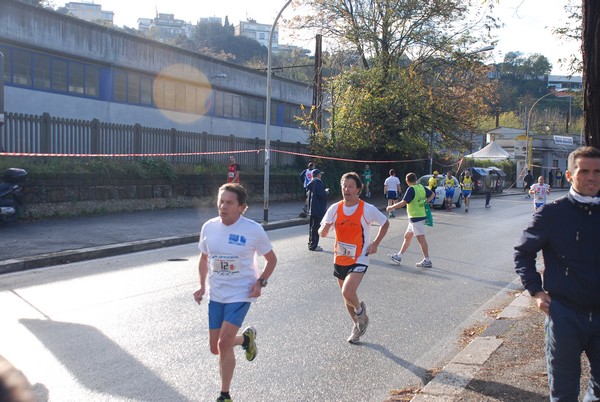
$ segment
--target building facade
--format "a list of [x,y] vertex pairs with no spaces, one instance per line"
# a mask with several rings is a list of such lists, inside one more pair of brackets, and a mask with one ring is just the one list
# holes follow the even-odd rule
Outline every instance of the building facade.
[[[262,138],[265,132],[266,73],[229,63],[79,19],[50,10],[33,6],[14,0],[3,0],[0,4],[0,51],[4,56],[4,112],[40,115],[45,114],[70,119],[98,120],[102,122],[125,124],[139,124],[143,126],[249,138]],[[313,89],[310,85],[274,76],[271,82],[271,140],[307,143],[308,134],[300,125],[296,117],[302,115],[302,107],[310,111]]]
[[[247,20],[249,21],[240,21],[239,25],[235,26],[235,34],[241,36],[245,36],[254,40],[255,40],[265,47],[268,47],[270,33],[272,25],[266,24],[261,24],[252,19]],[[278,29],[276,26],[273,33],[272,44],[272,48],[277,50],[278,46]]]
[[494,141],[510,154],[510,159],[515,161],[517,175],[516,179],[517,187],[523,188],[523,179],[528,169],[528,163],[534,177],[543,176],[547,182],[552,186],[557,184],[555,178],[559,170],[564,176],[567,166],[568,155],[574,150],[584,144],[583,138],[579,136],[565,135],[547,135],[531,134],[527,136],[525,129],[519,129],[503,127],[498,127],[487,132],[487,143]]
[[88,21],[98,23],[105,25],[112,26],[113,24],[114,13],[111,11],[106,11],[102,9],[100,4],[94,4],[93,1],[89,2],[83,1],[81,2],[70,2],[65,4],[65,7],[68,11],[69,15]]

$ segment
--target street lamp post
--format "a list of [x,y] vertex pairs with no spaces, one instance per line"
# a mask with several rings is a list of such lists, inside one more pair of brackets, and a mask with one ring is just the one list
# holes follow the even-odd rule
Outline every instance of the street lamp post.
[[[444,67],[441,71],[436,74],[435,78],[432,84],[432,115],[431,128],[429,142],[430,149],[429,150],[429,172],[433,174],[433,165],[434,145],[435,123],[435,87],[437,82],[448,65],[449,65],[453,62],[451,60],[450,63]],[[492,45],[489,45],[482,48],[467,53],[463,55],[463,57],[492,50],[496,47]]]
[[277,15],[271,28],[269,37],[268,46],[267,72],[266,83],[266,111],[265,115],[266,119],[265,126],[265,149],[264,182],[264,189],[263,198],[264,202],[263,209],[263,222],[268,222],[269,194],[270,155],[270,136],[271,102],[271,78],[272,56],[272,44],[274,31],[277,23],[282,13],[291,2],[293,0],[287,0],[286,2]]
[[549,96],[560,92],[564,92],[570,90],[567,88],[560,88],[546,94],[536,100],[529,109],[527,115],[525,130],[526,130],[526,166],[527,170],[531,170],[532,155],[530,153],[532,154],[532,150],[530,146],[529,133],[530,129],[530,125],[531,115],[534,108],[540,101]]

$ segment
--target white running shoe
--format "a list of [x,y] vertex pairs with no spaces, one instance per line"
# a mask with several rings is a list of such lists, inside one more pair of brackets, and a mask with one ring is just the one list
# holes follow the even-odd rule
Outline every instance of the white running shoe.
[[432,267],[432,263],[430,260],[424,259],[421,262],[417,263],[416,264],[417,267],[430,268]]
[[354,314],[357,321],[357,326],[359,330],[359,335],[362,336],[364,335],[367,329],[369,323],[369,319],[367,315],[366,308],[366,306],[364,302],[360,302],[360,305],[362,309],[362,313],[359,315]]
[[349,343],[356,344],[360,342],[360,331],[357,324],[354,324],[351,335],[349,337],[347,340]]
[[391,260],[398,264],[402,263],[401,262],[401,256],[398,254],[394,254],[390,255]]

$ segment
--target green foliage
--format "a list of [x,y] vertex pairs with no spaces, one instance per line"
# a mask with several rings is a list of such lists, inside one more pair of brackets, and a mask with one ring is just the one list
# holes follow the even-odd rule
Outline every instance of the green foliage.
[[102,158],[62,158],[36,157],[28,158],[9,157],[0,159],[0,170],[12,167],[24,168],[30,174],[42,174],[46,173],[61,174],[86,174],[109,175],[124,174],[139,177],[161,176],[171,179],[175,178],[175,173],[173,168],[169,162],[163,159],[158,158],[144,159],[138,159],[131,161]]
[[192,39],[188,39],[184,37],[177,38],[175,45],[193,51],[202,53],[209,56],[239,64],[244,64],[256,59],[261,60],[266,60],[267,56],[267,49],[256,41],[244,36],[234,36],[234,25],[230,25],[226,19],[224,26],[217,22],[207,22],[199,21],[195,28]]
[[[524,128],[524,117],[513,111],[509,111],[511,112],[500,113],[498,120],[499,126],[503,127],[514,128]],[[480,131],[485,132],[496,128],[496,116],[488,115],[481,119],[480,123],[478,127]]]

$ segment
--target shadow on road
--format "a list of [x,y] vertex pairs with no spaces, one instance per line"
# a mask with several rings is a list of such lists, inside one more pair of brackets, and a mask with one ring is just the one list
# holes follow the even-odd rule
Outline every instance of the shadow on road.
[[97,393],[135,400],[144,400],[187,401],[188,399],[179,393],[136,359],[95,328],[80,324],[47,320],[29,319],[21,319],[20,323],[36,336],[76,379],[81,384],[87,389]]

